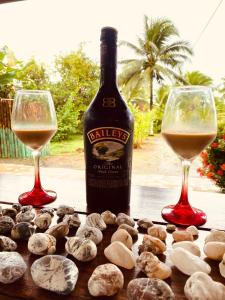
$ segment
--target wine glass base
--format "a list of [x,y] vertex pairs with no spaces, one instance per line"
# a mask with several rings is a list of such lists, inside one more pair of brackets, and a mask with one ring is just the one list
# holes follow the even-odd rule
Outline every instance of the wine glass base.
[[171,223],[178,225],[187,226],[193,225],[198,226],[205,224],[207,220],[206,214],[201,210],[193,207],[186,208],[182,207],[178,207],[175,205],[170,205],[165,207],[164,207],[161,212],[162,217],[168,222]]
[[57,196],[56,192],[50,190],[36,189],[34,188],[32,191],[28,192],[26,192],[20,195],[18,200],[21,205],[31,205],[35,207],[42,206],[46,204],[48,204],[54,201],[57,197]]

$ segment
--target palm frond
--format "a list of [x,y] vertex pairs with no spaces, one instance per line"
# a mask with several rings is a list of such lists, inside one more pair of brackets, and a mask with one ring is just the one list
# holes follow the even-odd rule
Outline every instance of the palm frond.
[[131,49],[138,55],[143,55],[145,54],[143,50],[131,43],[126,41],[120,41],[119,46],[126,46]]

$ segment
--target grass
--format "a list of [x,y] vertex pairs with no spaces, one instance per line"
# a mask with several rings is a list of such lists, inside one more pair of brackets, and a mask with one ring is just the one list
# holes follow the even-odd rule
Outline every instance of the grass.
[[74,139],[73,140],[69,140],[57,142],[51,142],[50,145],[50,154],[53,155],[57,155],[69,153],[73,153],[78,149],[80,148],[83,149],[83,136],[81,135],[76,135]]

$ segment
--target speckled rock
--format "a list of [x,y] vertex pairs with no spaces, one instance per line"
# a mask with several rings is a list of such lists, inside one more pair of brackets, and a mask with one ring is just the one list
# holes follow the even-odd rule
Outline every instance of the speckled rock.
[[112,264],[108,263],[108,264],[99,265],[93,272],[88,282],[88,289],[90,294],[95,297],[104,296],[112,296],[116,294],[119,290],[123,288],[124,282],[124,278],[122,273],[118,267]]
[[15,281],[23,276],[27,268],[27,266],[21,255],[17,252],[0,252],[0,282],[6,284],[15,282]]
[[0,234],[4,235],[10,233],[11,230],[15,224],[12,218],[11,218],[7,216],[0,216]]
[[129,225],[125,224],[121,224],[118,228],[119,229],[124,229],[131,235],[133,239],[137,239],[138,237],[138,230],[135,228]]
[[28,243],[28,250],[32,253],[37,255],[41,255],[54,254],[56,250],[56,239],[52,236],[48,234],[44,233],[35,233],[29,238]]
[[172,224],[168,224],[166,225],[166,229],[168,232],[172,232],[176,230],[176,225]]
[[35,214],[32,210],[28,210],[24,212],[23,213],[21,209],[21,213],[20,211],[16,216],[16,222],[30,222],[35,218]]
[[16,217],[17,213],[18,213],[16,209],[12,208],[6,208],[2,210],[2,215],[4,216],[8,216],[12,218],[13,219]]
[[45,233],[49,234],[55,237],[57,240],[65,237],[69,232],[69,228],[68,224],[64,223],[65,222],[61,222],[49,228]]
[[185,295],[188,300],[224,300],[225,298],[225,286],[221,283],[212,280],[212,278],[208,275],[204,273],[200,272],[195,272],[192,276],[188,278],[184,287],[184,291]]
[[42,213],[38,215],[37,215],[34,221],[34,223],[37,227],[38,228],[42,230],[47,230],[51,224],[52,220],[52,216],[48,213]]
[[146,252],[151,252],[156,255],[161,254],[166,251],[166,246],[160,239],[153,237],[149,235],[144,235],[143,240],[141,245],[139,245],[139,251],[141,252],[148,251]]
[[142,218],[138,220],[137,223],[138,226],[144,229],[148,229],[148,228],[153,226],[154,225],[151,219],[147,218]]
[[165,241],[167,236],[167,233],[164,227],[160,225],[154,225],[152,226],[147,229],[147,233],[150,235],[160,239],[160,240]]
[[24,205],[26,206],[21,206],[21,210],[19,210],[23,213],[27,212],[28,211],[32,211],[33,207],[32,205]]
[[63,218],[66,215],[74,214],[75,213],[75,209],[72,207],[65,205],[60,205],[57,210],[56,213],[59,218]]
[[211,272],[211,268],[204,260],[197,256],[182,248],[178,247],[178,248],[172,250],[170,254],[170,258],[175,266],[183,273],[187,275],[191,275],[199,271],[209,274]]
[[138,266],[141,270],[143,272],[150,278],[156,278],[164,280],[165,279],[171,276],[172,272],[171,268],[164,263],[159,260],[157,256],[156,256],[150,252],[142,252],[140,256],[137,259],[137,268]]
[[32,278],[36,285],[42,288],[56,293],[65,295],[70,293],[74,290],[78,277],[79,272],[77,267],[73,261],[63,256],[57,255],[47,255],[37,260],[32,264],[31,268],[31,272]]
[[185,230],[177,230],[173,232],[172,235],[175,242],[186,241],[193,241],[194,239],[193,240],[193,235],[189,232]]
[[96,213],[91,213],[93,214],[88,215],[86,219],[86,225],[93,227],[95,227],[102,231],[106,229],[107,226],[104,221],[100,214]]
[[108,211],[103,211],[105,212],[101,213],[101,217],[102,217],[105,223],[106,224],[111,225],[115,225],[116,223],[116,215],[111,212],[112,211],[106,210]]
[[69,237],[65,245],[65,248],[68,253],[74,256],[77,260],[85,262],[93,260],[96,257],[97,253],[97,248],[95,243],[89,239],[82,238],[78,237],[71,237],[70,239]]
[[104,254],[108,260],[112,263],[116,265],[127,269],[131,269],[135,267],[136,263],[136,260],[133,252],[127,248],[124,244],[118,241],[116,241],[112,243],[104,250]]
[[162,280],[154,278],[137,278],[130,281],[127,287],[127,294],[128,300],[174,300],[175,298],[174,294],[168,284]]
[[17,247],[17,246],[16,242],[11,239],[8,237],[4,236],[0,236],[0,251],[15,251]]
[[30,223],[26,222],[22,222],[17,224],[12,228],[11,232],[11,236],[13,239],[20,240],[28,240],[30,236],[34,233],[35,229]]
[[102,241],[103,237],[102,231],[98,229],[99,228],[88,226],[89,225],[84,225],[79,227],[76,233],[76,236],[82,238],[86,238],[91,240],[97,245]]
[[49,207],[45,207],[41,209],[40,212],[41,213],[49,213],[53,218],[54,216],[54,212],[55,212],[54,208]]
[[118,226],[122,224],[126,224],[133,227],[135,226],[135,222],[133,218],[132,218],[128,215],[124,213],[119,213],[117,216],[116,222]]
[[12,203],[12,208],[16,210],[18,214],[19,211],[20,212],[22,205],[19,203],[14,203],[13,205]]
[[80,226],[81,222],[80,218],[79,217],[78,213],[74,213],[70,215],[65,215],[63,218],[63,222],[66,222],[69,226],[69,228],[76,228]]
[[124,229],[118,229],[118,230],[114,232],[111,238],[111,242],[118,241],[122,242],[124,245],[130,249],[132,248],[133,242],[132,238],[128,232]]

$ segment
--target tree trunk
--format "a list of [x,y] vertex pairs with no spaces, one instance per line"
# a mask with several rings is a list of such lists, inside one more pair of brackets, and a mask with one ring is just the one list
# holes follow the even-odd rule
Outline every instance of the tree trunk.
[[153,75],[154,74],[150,73],[150,80],[149,84],[150,92],[150,112],[153,108]]

